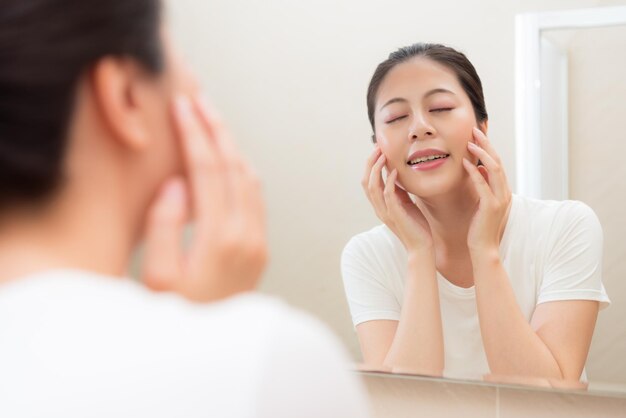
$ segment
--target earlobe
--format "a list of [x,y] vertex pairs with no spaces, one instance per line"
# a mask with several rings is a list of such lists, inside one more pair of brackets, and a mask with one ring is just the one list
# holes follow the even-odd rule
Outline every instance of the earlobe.
[[108,57],[100,60],[95,66],[91,74],[91,82],[94,99],[103,123],[117,141],[124,146],[137,150],[145,148],[150,140],[136,95],[140,87],[137,72],[137,66],[129,60]]

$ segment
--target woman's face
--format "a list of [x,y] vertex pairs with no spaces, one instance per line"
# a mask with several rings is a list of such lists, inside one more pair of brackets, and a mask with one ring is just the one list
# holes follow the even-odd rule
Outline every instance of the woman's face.
[[427,58],[418,57],[394,67],[385,77],[378,90],[375,113],[376,139],[387,159],[387,170],[398,169],[398,183],[409,192],[419,197],[427,198],[447,193],[460,185],[467,177],[462,161],[464,157],[476,164],[476,160],[467,149],[467,143],[472,140],[472,128],[477,125],[472,105],[469,98],[461,86],[454,72],[446,67]]

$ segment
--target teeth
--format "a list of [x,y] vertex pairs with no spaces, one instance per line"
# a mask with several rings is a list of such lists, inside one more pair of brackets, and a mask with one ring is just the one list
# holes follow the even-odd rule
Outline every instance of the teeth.
[[408,161],[411,166],[412,165],[441,158],[444,158],[448,156],[447,154],[442,154],[440,155],[435,155],[423,157]]

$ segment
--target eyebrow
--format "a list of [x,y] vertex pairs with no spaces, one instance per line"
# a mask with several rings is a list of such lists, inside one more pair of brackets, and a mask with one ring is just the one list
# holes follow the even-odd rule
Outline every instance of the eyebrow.
[[[454,95],[455,93],[449,90],[442,88],[438,88],[428,91],[423,97],[424,99],[435,94],[444,93],[452,94]],[[379,111],[391,104],[400,102],[404,103],[408,102],[408,100],[404,98],[397,97],[391,99],[384,104],[384,105],[380,107]]]

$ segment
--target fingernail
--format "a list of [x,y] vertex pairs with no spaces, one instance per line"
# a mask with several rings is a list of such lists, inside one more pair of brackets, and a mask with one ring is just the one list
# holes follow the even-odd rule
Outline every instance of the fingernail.
[[477,149],[479,148],[476,144],[472,142],[468,142],[468,147],[472,149]]

